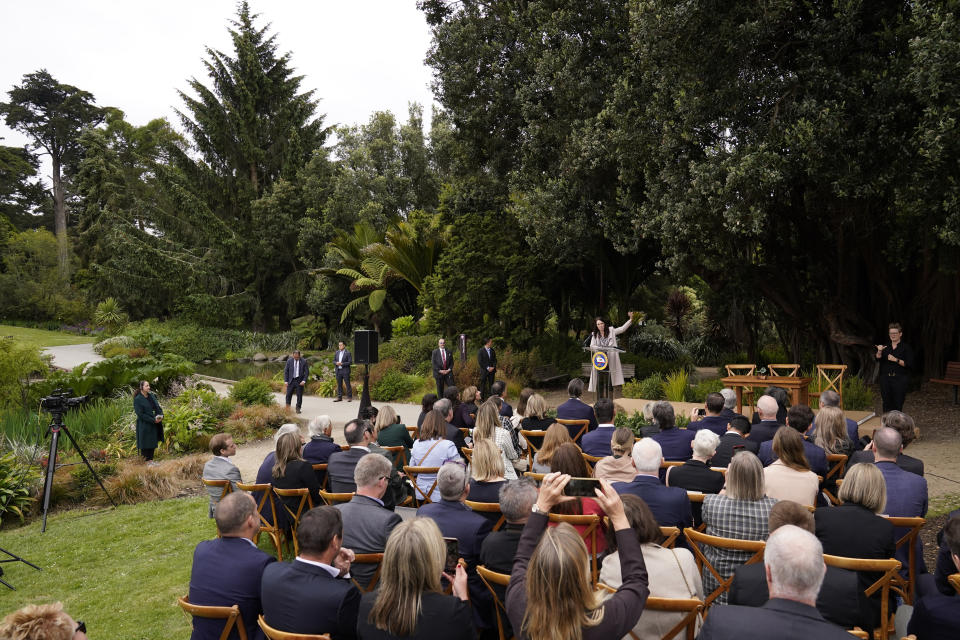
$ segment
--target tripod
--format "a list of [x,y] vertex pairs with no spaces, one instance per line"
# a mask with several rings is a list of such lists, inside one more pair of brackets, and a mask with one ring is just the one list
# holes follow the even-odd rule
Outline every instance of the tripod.
[[41,533],[45,532],[54,473],[56,469],[56,458],[58,449],[59,435],[61,431],[65,433],[101,488],[107,496],[114,508],[118,506],[105,487],[100,477],[89,462],[78,443],[63,421],[64,410],[60,409],[51,409],[51,422],[49,429],[52,436],[45,478],[43,501],[43,517]]
[[[17,555],[0,547],[0,553],[10,557],[0,560],[0,564],[12,562],[21,562],[39,571],[43,570],[40,567]],[[12,590],[17,590],[13,586],[0,578],[0,583]],[[0,575],[3,575],[3,570],[0,568]]]

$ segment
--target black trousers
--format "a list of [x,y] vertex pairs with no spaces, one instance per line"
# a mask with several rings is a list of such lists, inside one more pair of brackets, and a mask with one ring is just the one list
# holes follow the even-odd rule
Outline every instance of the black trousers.
[[299,380],[294,380],[287,384],[287,388],[285,398],[285,405],[290,407],[293,394],[296,393],[297,399],[296,410],[300,411],[302,404],[303,391],[304,387],[301,385]]
[[483,370],[481,374],[480,390],[482,398],[487,398],[489,395],[491,386],[495,379],[495,371],[491,372]]
[[452,373],[442,374],[435,375],[435,379],[437,387],[437,393],[438,399],[443,397],[443,392],[447,386],[453,386],[454,383]]
[[889,375],[880,373],[880,387],[882,402],[882,412],[886,413],[893,410],[902,411],[909,382],[908,376],[903,374]]
[[141,449],[141,455],[146,461],[150,461],[154,459],[155,448],[151,448],[149,449]]
[[343,398],[343,387],[345,384],[346,390],[346,394],[348,398],[352,398],[352,388],[350,382],[350,376],[345,371],[337,370],[336,374],[337,390],[337,398]]

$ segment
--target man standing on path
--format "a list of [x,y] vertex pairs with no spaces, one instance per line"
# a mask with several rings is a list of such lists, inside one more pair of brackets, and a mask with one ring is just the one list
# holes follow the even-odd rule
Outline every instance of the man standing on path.
[[285,406],[289,408],[291,404],[292,397],[295,391],[297,396],[296,413],[301,413],[303,391],[309,372],[309,368],[307,362],[301,358],[301,354],[299,350],[295,350],[290,358],[287,359],[284,371],[285,395]]
[[352,402],[352,389],[350,381],[352,358],[350,352],[346,348],[344,342],[340,341],[338,344],[338,349],[334,356],[335,371],[337,387],[337,397],[333,402],[338,402],[342,401],[343,393],[343,385],[345,383],[348,402]]
[[445,339],[441,337],[438,341],[438,348],[432,352],[432,363],[433,373],[437,386],[437,394],[438,398],[442,398],[445,387],[454,385],[452,372],[453,364],[453,353],[445,347]]
[[481,371],[481,379],[480,384],[481,396],[485,399],[489,396],[492,383],[494,382],[497,362],[496,353],[492,345],[493,341],[492,338],[487,338],[483,347],[479,350],[477,358]]

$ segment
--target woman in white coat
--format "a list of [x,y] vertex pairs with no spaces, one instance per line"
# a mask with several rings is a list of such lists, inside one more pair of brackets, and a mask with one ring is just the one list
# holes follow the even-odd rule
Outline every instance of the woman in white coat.
[[[591,334],[590,347],[618,347],[617,336],[627,330],[633,322],[634,312],[628,312],[629,320],[619,328],[610,327],[606,320],[598,316],[595,320],[595,329]],[[618,352],[610,351],[608,361],[608,369],[610,377],[610,382],[613,387],[623,386],[624,381],[622,368]],[[597,370],[591,367],[591,373],[588,391],[593,392],[597,391],[598,374]]]

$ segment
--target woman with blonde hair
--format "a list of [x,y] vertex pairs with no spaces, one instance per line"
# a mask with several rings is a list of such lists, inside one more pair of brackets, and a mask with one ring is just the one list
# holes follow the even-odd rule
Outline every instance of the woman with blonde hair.
[[[446,422],[443,415],[436,409],[432,409],[425,419],[420,429],[418,439],[414,442],[410,455],[410,466],[431,467],[441,467],[445,462],[453,461],[462,462],[453,442],[445,439],[446,429]],[[420,490],[416,495],[418,499],[429,492],[428,498],[433,500],[435,494],[431,489],[436,479],[436,474],[418,474],[415,482]]]
[[635,437],[632,431],[626,427],[618,427],[614,431],[611,441],[611,449],[612,455],[603,458],[597,462],[594,471],[594,478],[605,479],[611,482],[632,482],[638,473],[632,459],[632,451],[635,441]]
[[503,459],[504,475],[507,480],[517,479],[517,475],[513,463],[519,456],[514,447],[511,435],[502,425],[496,403],[493,399],[489,399],[477,409],[476,425],[473,431],[474,448],[479,440],[488,439],[494,443]]
[[526,412],[525,416],[521,422],[521,428],[525,430],[544,430],[548,429],[550,425],[554,423],[554,419],[550,418],[546,416],[548,408],[545,400],[541,395],[534,393],[529,399],[526,405]]
[[460,402],[456,407],[452,421],[453,425],[459,428],[473,428],[476,419],[470,415],[476,415],[477,411],[477,404],[480,400],[480,393],[476,386],[471,386],[465,388],[460,397]]
[[[446,548],[440,530],[431,518],[415,517],[397,525],[388,538],[380,568],[380,578],[376,590],[363,595],[360,602],[357,628],[359,639],[386,640],[403,638],[410,640],[430,640],[441,637],[456,640],[471,640],[475,638],[474,627],[468,597],[467,574],[462,561],[457,566],[454,577],[443,572],[446,558]],[[441,576],[452,584],[452,595],[445,595]]]
[[[299,432],[294,433],[287,433],[280,437],[276,446],[276,459],[272,469],[271,482],[274,488],[283,489],[291,489],[308,488],[310,496],[314,506],[322,505],[319,484],[311,464],[307,463],[301,456],[301,450],[302,444]],[[280,513],[285,516],[284,511],[289,510],[295,513],[299,503],[299,496],[282,498],[283,503],[288,509],[281,509]]]
[[789,500],[807,506],[815,506],[816,495],[819,489],[819,478],[811,470],[805,455],[802,436],[791,427],[781,427],[775,434],[772,445],[773,454],[778,458],[763,470],[766,495],[777,500]]
[[642,613],[648,594],[647,575],[640,546],[627,518],[620,497],[606,481],[602,481],[602,491],[597,491],[597,500],[612,523],[620,553],[622,584],[615,594],[605,601],[592,588],[587,549],[579,534],[566,523],[548,528],[548,514],[556,505],[574,499],[563,495],[563,488],[571,478],[565,474],[551,473],[544,477],[536,503],[523,530],[506,594],[507,614],[518,638],[530,640],[606,640],[623,637],[633,628]]
[[[378,444],[383,447],[404,446],[404,460],[410,460],[410,450],[413,445],[413,440],[405,425],[400,422],[393,408],[388,405],[384,405],[376,416],[375,429]],[[399,455],[391,454],[399,471],[401,459]]]
[[470,467],[471,477],[468,499],[476,502],[495,503],[499,502],[499,490],[506,483],[505,472],[502,455],[492,440],[488,438],[475,441]]
[[850,440],[844,415],[843,410],[838,407],[830,406],[823,406],[818,412],[816,418],[816,430],[813,442],[828,454],[840,454],[850,456],[854,450],[854,443]]
[[547,430],[542,442],[542,446],[534,456],[533,460],[532,471],[536,473],[549,473],[551,470],[550,466],[552,457],[559,446],[563,444],[573,442],[570,436],[569,431],[565,426],[558,423],[553,423]]

